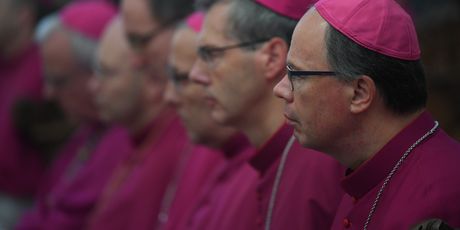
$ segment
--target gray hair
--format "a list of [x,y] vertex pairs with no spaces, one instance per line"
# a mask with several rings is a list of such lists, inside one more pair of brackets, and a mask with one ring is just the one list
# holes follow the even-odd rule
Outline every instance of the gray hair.
[[426,106],[427,98],[427,93],[425,76],[422,65],[420,60],[412,61],[403,60],[387,56],[370,50],[359,45],[331,26],[329,24],[325,37],[327,53],[327,60],[333,71],[337,73],[337,78],[346,82],[351,81],[362,75],[367,75],[374,81],[378,91],[388,108],[397,114],[406,114],[414,112]]
[[96,58],[96,52],[98,45],[98,41],[92,38],[86,36],[79,32],[67,27],[60,21],[59,17],[55,16],[56,17],[50,19],[47,23],[49,24],[45,31],[41,31],[42,33],[39,38],[39,42],[42,43],[48,39],[51,34],[57,31],[66,33],[69,37],[70,41],[71,51],[77,62],[85,71],[92,71]]
[[256,40],[267,39],[278,37],[282,39],[289,45],[291,41],[293,31],[297,23],[297,21],[288,18],[280,15],[259,4],[252,0],[236,0],[228,1],[224,0],[223,3],[231,4],[228,19],[229,26],[225,34],[230,38],[238,40],[242,42],[247,42]]

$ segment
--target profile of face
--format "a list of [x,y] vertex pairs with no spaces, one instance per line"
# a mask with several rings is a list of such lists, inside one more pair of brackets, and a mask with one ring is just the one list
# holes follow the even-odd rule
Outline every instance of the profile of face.
[[71,46],[69,35],[65,31],[57,30],[50,34],[46,41],[42,44],[41,49],[43,59],[45,94],[49,99],[56,100],[69,118],[73,121],[93,121],[98,119],[97,111],[90,92],[87,85],[92,75],[92,71],[82,66],[76,58]]
[[149,96],[152,101],[149,105],[155,107],[157,110],[164,105],[164,100],[163,96],[167,81],[167,59],[169,54],[171,43],[172,29],[166,25],[161,25],[151,14],[149,0],[123,0],[121,4],[121,14],[123,22],[124,33],[133,54],[130,60],[131,64],[138,68],[142,69],[145,74],[149,79],[150,86],[149,89]]
[[165,67],[167,63],[167,57],[169,53],[169,49],[171,40],[172,30],[169,25],[163,25],[151,15],[150,6],[148,0],[123,0],[121,3],[121,13],[123,20],[124,28],[124,32],[130,46],[134,52],[133,65],[147,68],[151,73],[152,77],[157,78],[166,77],[166,71]]
[[[257,51],[245,50],[241,47],[237,45],[242,42],[228,37],[225,32],[230,6],[225,3],[219,3],[212,7],[208,12],[201,32],[198,38],[199,56],[192,69],[190,77],[192,80],[204,86],[206,90],[206,100],[211,109],[211,114],[213,118],[222,124],[233,126],[243,123],[247,114],[250,114],[253,109],[257,109],[258,102],[264,95],[263,89],[266,83],[260,76],[255,58]],[[228,49],[222,47],[229,47],[234,46]]]
[[135,68],[129,61],[131,54],[129,46],[124,35],[121,20],[116,19],[108,28],[105,32],[98,49],[95,72],[95,76],[91,79],[90,86],[96,102],[101,119],[106,122],[113,123],[129,124],[135,120],[142,111],[143,89],[143,72]]
[[170,77],[165,95],[165,100],[174,106],[180,116],[182,121],[186,128],[190,138],[194,143],[207,144],[214,139],[219,129],[226,129],[211,118],[211,110],[207,105],[205,99],[206,95],[203,86],[191,81],[188,76],[193,65],[197,58],[196,50],[197,46],[196,41],[197,33],[188,27],[180,27],[174,34],[171,51],[169,58],[169,73]]
[[[346,117],[349,112],[349,103],[347,103],[353,92],[352,88],[347,86],[347,84],[338,80],[333,74],[335,73],[320,75],[297,75],[294,71],[317,71],[328,72],[332,70],[327,62],[325,36],[328,24],[317,12],[316,10],[312,9],[299,21],[294,31],[292,40],[287,59],[287,68],[288,74],[278,83],[274,89],[275,95],[283,99],[286,102],[284,114],[288,123],[294,127],[294,134],[301,144],[307,147],[324,151],[328,144],[336,140],[343,133],[339,131],[346,125]],[[288,77],[290,71],[292,75]]]

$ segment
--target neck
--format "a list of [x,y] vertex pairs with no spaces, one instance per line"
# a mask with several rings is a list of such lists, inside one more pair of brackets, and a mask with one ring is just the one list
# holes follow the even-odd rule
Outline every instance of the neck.
[[280,126],[284,124],[285,120],[282,112],[284,106],[283,102],[279,99],[274,97],[272,93],[265,101],[261,102],[254,106],[250,113],[248,113],[247,118],[243,123],[239,125],[239,129],[247,136],[252,145],[258,148],[271,138],[274,133],[278,130]]
[[[357,134],[351,138],[355,141],[351,141],[344,145],[341,152],[336,155],[338,156],[342,156],[342,159],[339,159],[340,162],[351,169],[356,169],[363,163],[372,157],[403,129],[419,116],[423,112],[422,110],[412,114],[403,116],[399,115],[396,115],[387,111],[381,111],[375,116],[368,117],[367,119],[362,119],[360,122],[359,128],[352,131]],[[354,158],[350,158],[350,156],[355,156]]]
[[214,149],[221,149],[230,139],[230,138],[236,134],[236,130],[232,128],[222,127],[220,127],[213,130],[213,135],[210,137],[206,138],[201,144]]

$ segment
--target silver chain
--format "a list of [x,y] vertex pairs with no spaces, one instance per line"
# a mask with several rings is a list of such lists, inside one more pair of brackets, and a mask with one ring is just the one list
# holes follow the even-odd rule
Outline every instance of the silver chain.
[[437,129],[439,125],[439,121],[435,121],[435,123],[433,127],[409,147],[390,172],[384,181],[376,197],[370,210],[366,221],[364,225],[364,230],[367,230],[372,217],[381,198],[383,194],[384,190],[396,172],[410,153],[411,153],[414,148],[416,147],[423,141],[434,133]]
[[282,176],[287,158],[289,152],[291,147],[295,140],[295,136],[293,135],[292,135],[285,147],[283,151],[279,166],[277,170],[277,171],[270,198],[269,205],[265,222],[265,230],[270,230],[272,217],[279,185],[281,181]]

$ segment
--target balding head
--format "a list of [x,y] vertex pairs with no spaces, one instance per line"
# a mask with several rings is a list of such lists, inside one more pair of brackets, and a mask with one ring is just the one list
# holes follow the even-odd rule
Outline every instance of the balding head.
[[128,43],[124,36],[123,27],[123,23],[120,18],[116,18],[108,27],[105,32],[100,42],[97,52],[97,60],[98,64],[102,64],[104,66],[119,66],[128,65],[127,61],[123,61],[128,55],[130,52],[130,48]]

